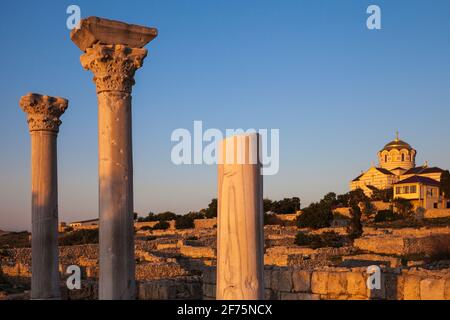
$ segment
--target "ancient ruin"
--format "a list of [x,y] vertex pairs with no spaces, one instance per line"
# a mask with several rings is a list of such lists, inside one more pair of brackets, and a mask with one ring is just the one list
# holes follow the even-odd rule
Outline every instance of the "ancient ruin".
[[100,278],[99,293],[100,299],[131,299],[135,296],[133,217],[133,179],[131,105],[131,95],[135,71],[141,67],[148,51],[143,47],[157,35],[156,29],[137,26],[95,17],[90,17],[82,21],[79,29],[72,30],[71,39],[84,53],[81,57],[81,63],[84,68],[93,72],[97,91],[99,111],[99,201],[100,235]]
[[[263,249],[264,245],[263,224],[263,179],[261,173],[261,165],[258,158],[258,152],[260,147],[258,134],[233,136],[221,141],[219,148],[220,152],[220,161],[218,167],[218,217],[217,246],[217,298],[223,300],[254,300],[263,299],[264,294],[263,287]],[[239,150],[242,150],[241,156],[243,161],[239,161]],[[252,156],[256,161],[251,162]]]
[[32,259],[33,263],[32,272],[31,299],[60,299],[58,263],[58,203],[57,170],[57,137],[61,123],[60,117],[68,107],[68,100],[31,93],[20,98],[20,106],[27,115],[27,120],[29,127],[31,138],[32,216]]

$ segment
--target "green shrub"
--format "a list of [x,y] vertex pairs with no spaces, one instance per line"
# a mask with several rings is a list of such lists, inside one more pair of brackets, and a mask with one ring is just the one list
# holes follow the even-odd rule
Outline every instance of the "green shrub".
[[328,205],[313,203],[308,207],[304,209],[302,214],[297,217],[297,226],[300,228],[310,228],[317,229],[321,228],[330,227],[331,223],[333,219],[333,214],[331,209]]
[[189,229],[194,228],[194,220],[192,217],[188,216],[180,216],[176,219],[175,224],[176,229]]
[[163,212],[156,215],[156,220],[161,221],[167,221],[174,220],[178,217],[177,216],[175,213],[168,211],[164,212]]
[[297,233],[295,240],[295,244],[301,246],[308,246],[312,248],[332,247],[336,248],[341,247],[344,243],[343,237],[336,233],[332,231],[330,232],[325,232],[319,235],[311,234],[307,234],[303,232]]
[[374,222],[379,222],[394,221],[400,219],[400,217],[391,210],[381,210],[375,215]]
[[275,214],[272,214],[264,213],[264,225],[276,225],[280,224],[280,220],[277,218]]
[[167,221],[160,221],[154,225],[152,229],[155,230],[165,230],[169,229],[170,225]]
[[358,205],[354,204],[353,205],[350,209],[350,212],[351,218],[346,228],[349,238],[353,240],[360,237],[363,233],[363,229],[361,221],[361,217],[362,213],[360,208]]
[[59,245],[62,246],[83,245],[84,244],[95,244],[99,242],[99,234],[98,229],[81,229],[83,230],[74,231],[63,236],[63,237],[59,238]]

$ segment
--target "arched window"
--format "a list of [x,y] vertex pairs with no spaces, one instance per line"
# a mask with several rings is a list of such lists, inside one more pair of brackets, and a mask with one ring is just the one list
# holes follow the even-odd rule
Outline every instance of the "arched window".
[[405,154],[402,154],[402,161],[405,161]]
[[386,154],[385,157],[384,161],[387,162],[388,158],[388,156]]

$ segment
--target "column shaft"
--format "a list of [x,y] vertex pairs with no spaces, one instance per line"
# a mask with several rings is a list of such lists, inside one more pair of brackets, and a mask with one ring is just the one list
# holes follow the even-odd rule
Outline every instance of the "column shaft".
[[100,262],[101,270],[100,274],[99,293],[100,299],[132,299],[135,295],[135,279],[133,204],[133,175],[132,152],[131,97],[130,93],[105,91],[98,94],[99,116],[99,201],[100,223]]
[[32,282],[31,299],[56,299],[60,298],[58,261],[58,215],[57,172],[57,134],[49,131],[33,131],[31,134],[31,149],[32,197]]
[[[259,300],[264,298],[263,263],[263,249],[264,245],[263,230],[263,183],[259,161],[255,163],[249,162],[251,150],[256,150],[252,157],[256,160],[259,150],[259,140],[257,135],[250,136],[246,135],[226,139],[219,145],[220,160],[218,168],[218,224],[217,247],[217,287],[216,298],[222,300],[242,299],[247,300]],[[238,160],[238,147],[244,142],[244,157],[245,163],[240,164]],[[226,145],[232,141],[231,149]],[[224,160],[231,158],[231,162]],[[229,152],[233,152],[232,157]]]

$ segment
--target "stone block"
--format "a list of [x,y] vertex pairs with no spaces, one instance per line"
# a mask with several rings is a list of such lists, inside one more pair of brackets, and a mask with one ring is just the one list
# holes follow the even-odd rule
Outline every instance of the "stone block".
[[403,299],[406,300],[420,300],[420,286],[421,278],[417,276],[411,275],[406,275],[404,278],[404,282]]
[[341,295],[346,293],[347,291],[347,277],[346,272],[330,272],[328,276],[328,281],[327,290],[328,294],[337,295]]
[[311,272],[303,270],[296,270],[294,271],[293,272],[293,290],[296,292],[307,292],[307,293],[311,292]]
[[141,48],[143,47],[157,36],[157,29],[134,25],[107,19],[95,17],[89,17],[81,20],[79,28],[73,29],[70,35],[73,42],[83,51],[97,43],[104,44],[119,44],[134,48]]
[[278,290],[286,292],[291,292],[293,287],[292,270],[288,269],[283,269],[279,271],[278,280]]
[[347,282],[347,290],[350,295],[363,296],[367,298],[367,287],[366,280],[362,272],[348,272],[347,274],[346,272]]
[[427,278],[429,279],[425,279],[421,280],[420,285],[420,296],[421,300],[445,300],[445,279],[437,279]]
[[312,273],[311,284],[311,292],[317,294],[327,294],[327,288],[329,272],[323,271],[315,271]]

